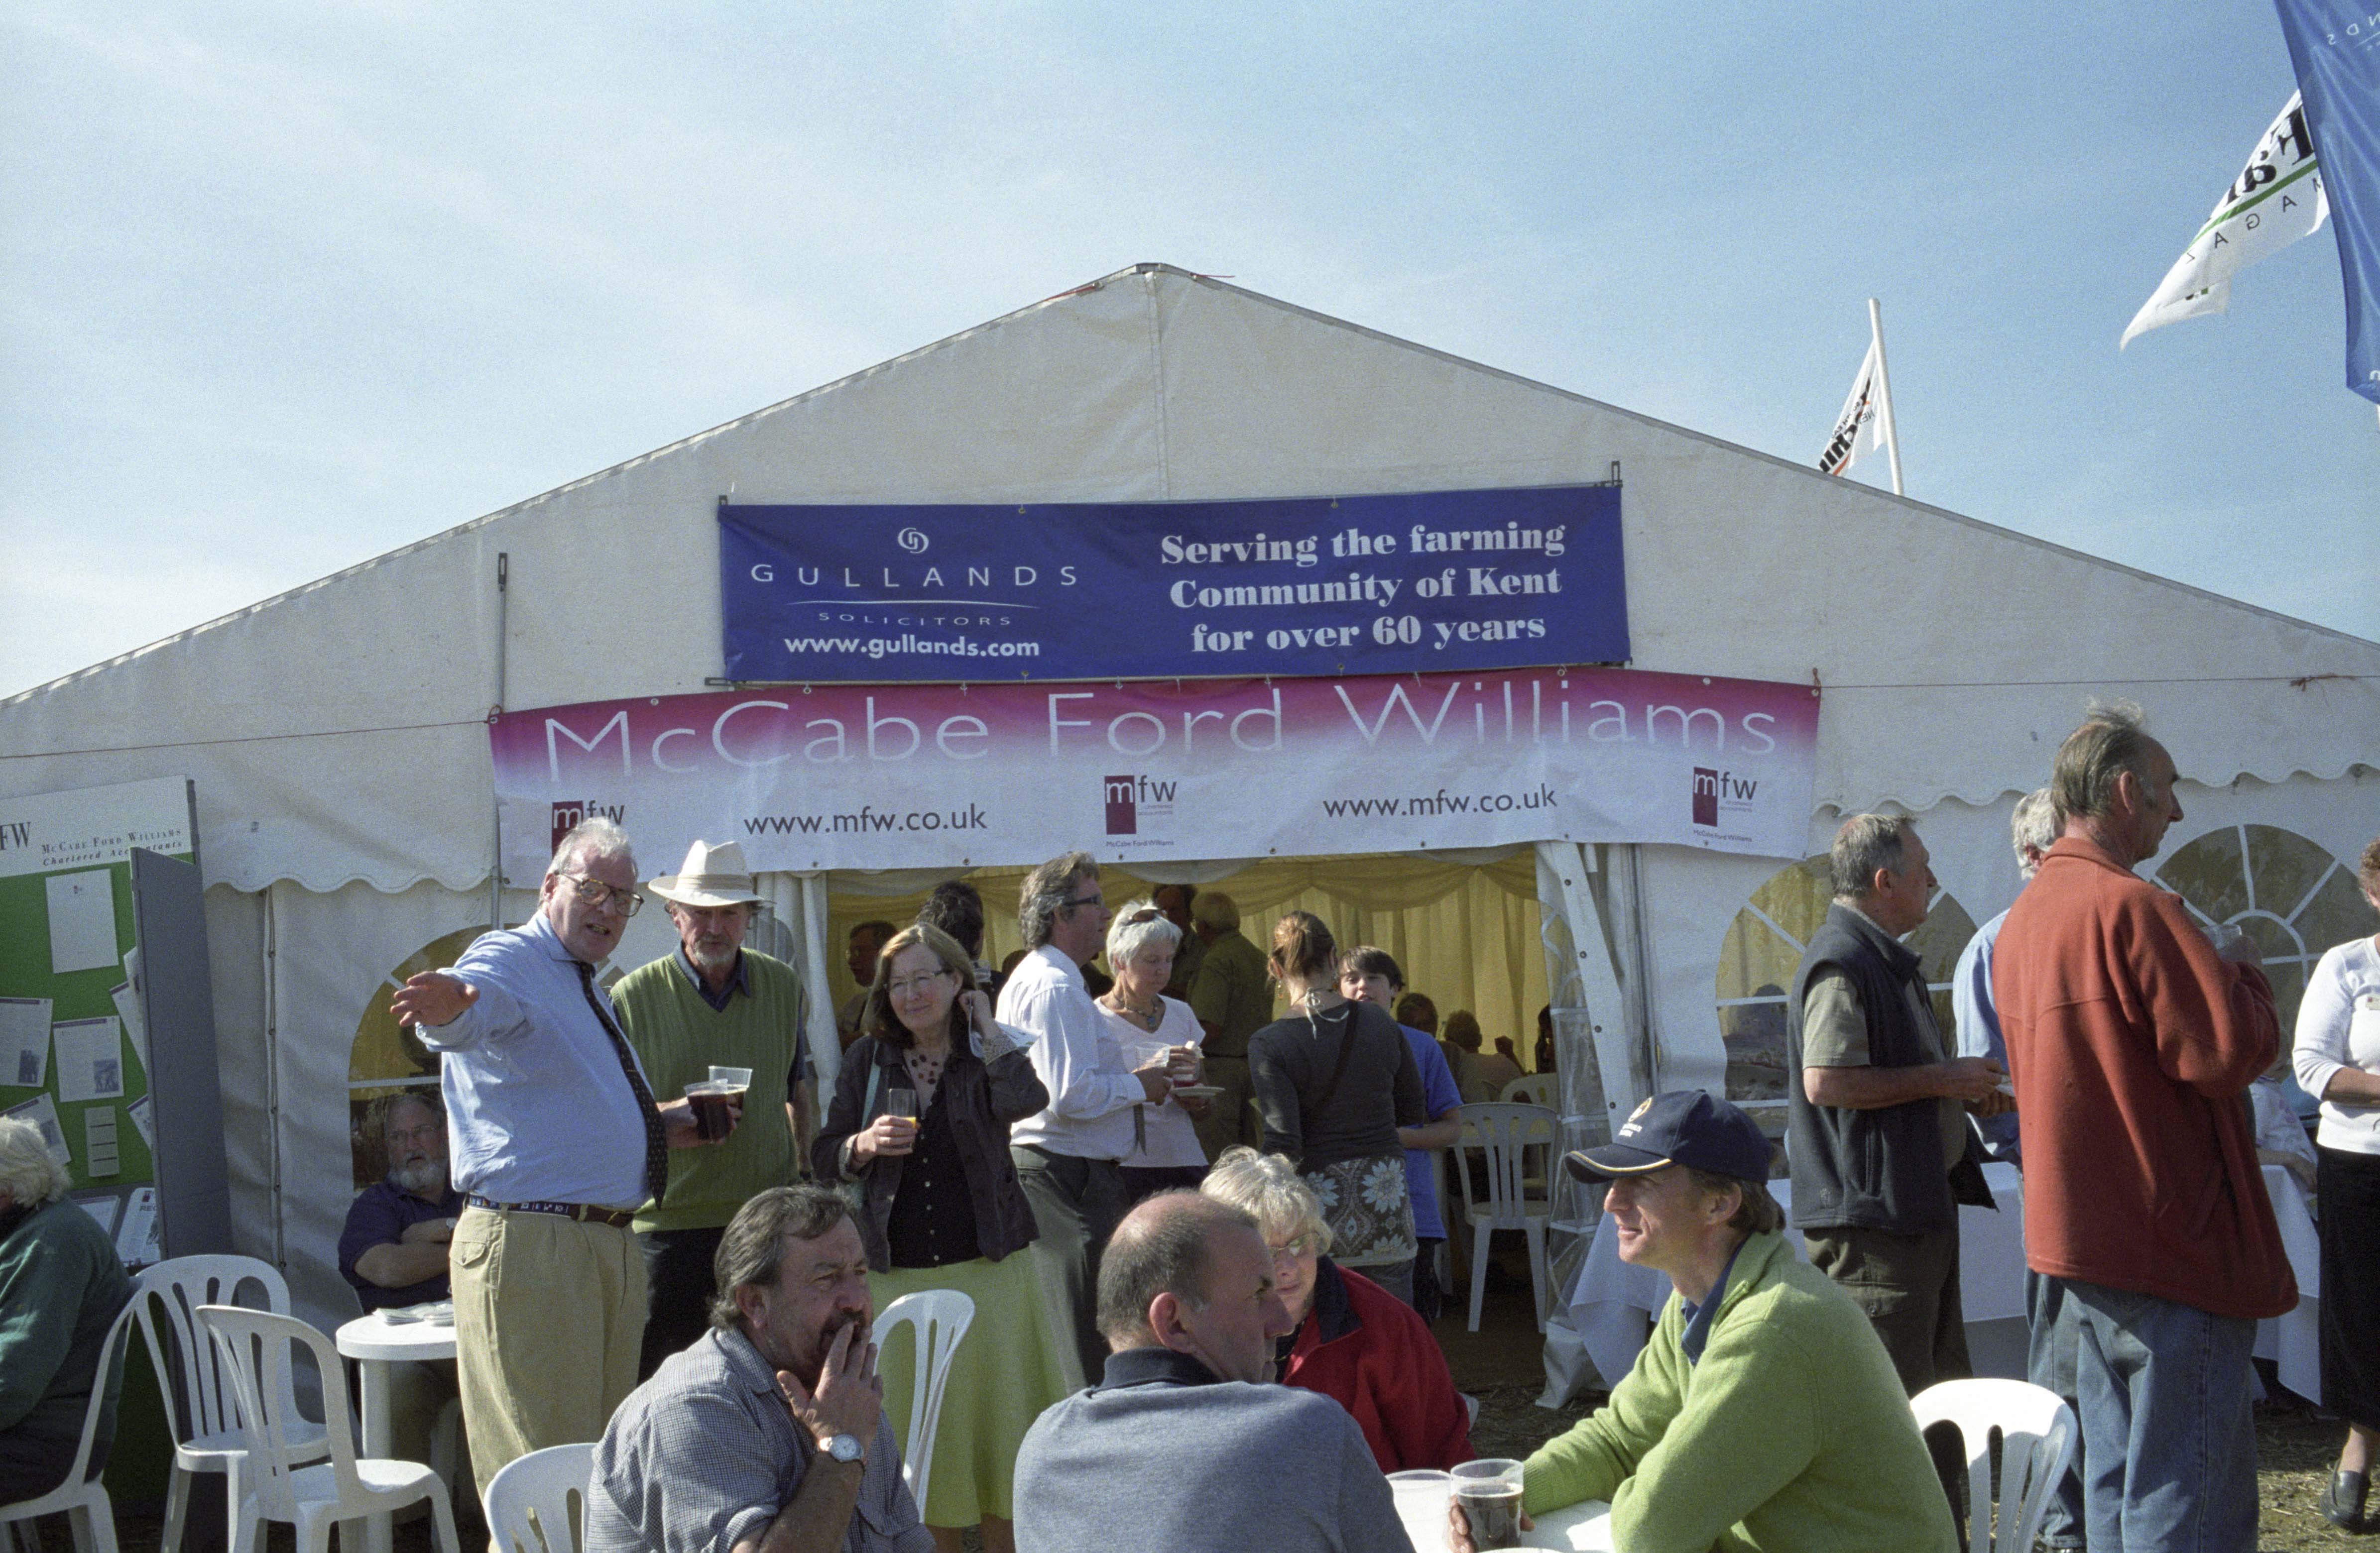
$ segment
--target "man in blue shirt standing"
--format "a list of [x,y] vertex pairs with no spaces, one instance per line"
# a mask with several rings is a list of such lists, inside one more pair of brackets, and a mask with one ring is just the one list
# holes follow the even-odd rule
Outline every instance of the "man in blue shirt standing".
[[[1425,1320],[1434,1322],[1441,1313],[1444,1292],[1437,1277],[1438,1255],[1448,1234],[1440,1212],[1439,1154],[1457,1145],[1462,1130],[1461,1094],[1444,1055],[1431,1033],[1401,1025],[1420,1073],[1428,1120],[1421,1126],[1398,1129],[1404,1156],[1417,1244],[1413,1280],[1413,1305]],[[1401,966],[1384,949],[1362,945],[1344,954],[1339,989],[1349,1001],[1369,1002],[1390,1012],[1405,990]]]
[[442,1083],[451,1127],[453,1181],[467,1203],[452,1239],[450,1267],[464,1422],[480,1493],[502,1467],[536,1449],[594,1439],[635,1383],[647,1299],[644,1263],[630,1228],[636,1209],[666,1187],[666,1149],[699,1142],[689,1105],[681,1098],[658,1106],[596,974],[642,900],[627,836],[609,819],[590,819],[564,836],[541,884],[540,908],[522,928],[481,935],[450,970],[415,975],[393,1000],[393,1013],[443,1056]]

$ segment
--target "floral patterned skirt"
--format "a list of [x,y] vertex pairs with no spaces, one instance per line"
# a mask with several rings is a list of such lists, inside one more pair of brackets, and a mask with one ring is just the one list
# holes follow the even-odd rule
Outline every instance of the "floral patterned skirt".
[[1303,1174],[1303,1180],[1318,1196],[1333,1240],[1329,1254],[1341,1266],[1378,1267],[1411,1261],[1418,1251],[1402,1152],[1346,1159]]

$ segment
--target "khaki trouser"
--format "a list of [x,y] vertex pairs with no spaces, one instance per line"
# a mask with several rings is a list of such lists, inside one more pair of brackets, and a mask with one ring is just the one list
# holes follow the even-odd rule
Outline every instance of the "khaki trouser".
[[455,1316],[459,1388],[475,1477],[481,1496],[498,1471],[521,1456],[552,1445],[598,1441],[613,1412],[634,1388],[646,1308],[646,1276],[642,1255],[630,1230],[532,1212],[496,1212],[471,1207],[461,1217],[452,1241],[450,1269]]

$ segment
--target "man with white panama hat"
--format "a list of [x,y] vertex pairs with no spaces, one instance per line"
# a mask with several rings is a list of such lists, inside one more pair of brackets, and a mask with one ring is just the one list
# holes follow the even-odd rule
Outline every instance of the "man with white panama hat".
[[625,977],[612,993],[628,1037],[658,1094],[675,1096],[686,1086],[707,1081],[714,1065],[751,1071],[741,1122],[721,1147],[673,1154],[667,1192],[639,1211],[635,1223],[646,1254],[650,1299],[638,1377],[650,1377],[662,1359],[698,1339],[708,1327],[715,1254],[724,1227],[752,1195],[795,1180],[812,1126],[804,987],[791,966],[743,945],[759,899],[739,844],[696,840],[678,872],[652,880],[647,890],[663,902],[679,937],[679,948]]

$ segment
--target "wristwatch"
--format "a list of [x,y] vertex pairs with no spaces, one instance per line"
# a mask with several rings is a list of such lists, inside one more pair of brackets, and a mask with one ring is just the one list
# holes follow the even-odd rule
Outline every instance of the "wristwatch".
[[861,1461],[865,1452],[864,1443],[856,1436],[847,1433],[836,1435],[820,1443],[820,1450],[837,1462],[848,1463]]

